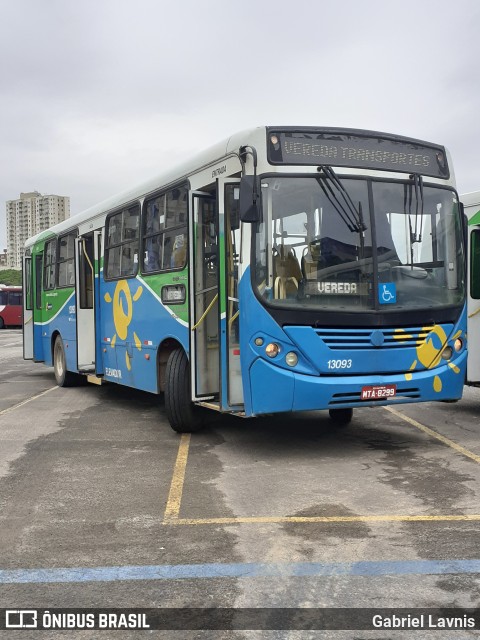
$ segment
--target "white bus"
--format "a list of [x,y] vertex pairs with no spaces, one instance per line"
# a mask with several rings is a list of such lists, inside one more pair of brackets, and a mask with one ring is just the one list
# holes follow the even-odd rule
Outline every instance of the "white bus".
[[468,218],[468,311],[467,329],[469,340],[469,350],[467,368],[467,384],[480,384],[480,191],[465,194],[461,196],[465,213]]

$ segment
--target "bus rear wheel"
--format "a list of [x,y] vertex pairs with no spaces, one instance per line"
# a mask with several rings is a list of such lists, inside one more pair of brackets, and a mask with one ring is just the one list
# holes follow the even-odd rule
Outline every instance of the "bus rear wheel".
[[60,387],[64,387],[75,386],[78,382],[78,376],[74,373],[67,371],[65,352],[62,338],[58,335],[55,340],[53,354],[53,359],[54,373],[57,384]]
[[167,417],[173,430],[179,433],[188,433],[197,431],[203,427],[203,410],[195,406],[191,401],[190,366],[184,350],[179,348],[172,351],[168,359],[166,367],[165,394],[165,405]]
[[5,324],[3,319],[4,318],[0,317],[0,330],[5,328]]
[[353,417],[353,408],[343,408],[341,409],[330,409],[329,412],[330,417],[336,427],[343,427],[348,425],[351,421]]

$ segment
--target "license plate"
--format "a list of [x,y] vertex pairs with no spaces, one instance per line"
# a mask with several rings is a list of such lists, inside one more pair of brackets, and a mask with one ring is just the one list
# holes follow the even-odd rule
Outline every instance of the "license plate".
[[396,393],[396,385],[385,385],[381,386],[366,386],[362,388],[361,393],[361,400],[383,399],[388,398],[395,397]]

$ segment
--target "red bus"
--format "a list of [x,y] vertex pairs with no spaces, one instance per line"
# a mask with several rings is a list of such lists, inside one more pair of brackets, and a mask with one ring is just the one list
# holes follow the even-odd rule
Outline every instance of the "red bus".
[[18,286],[12,286],[0,285],[0,329],[10,326],[22,326],[22,287]]

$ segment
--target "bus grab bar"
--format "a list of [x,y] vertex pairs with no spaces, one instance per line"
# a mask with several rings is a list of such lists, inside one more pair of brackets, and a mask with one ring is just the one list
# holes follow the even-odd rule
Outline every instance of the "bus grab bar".
[[204,320],[218,298],[218,293],[217,293],[201,317],[195,325],[193,326],[191,330],[194,331],[197,329]]

